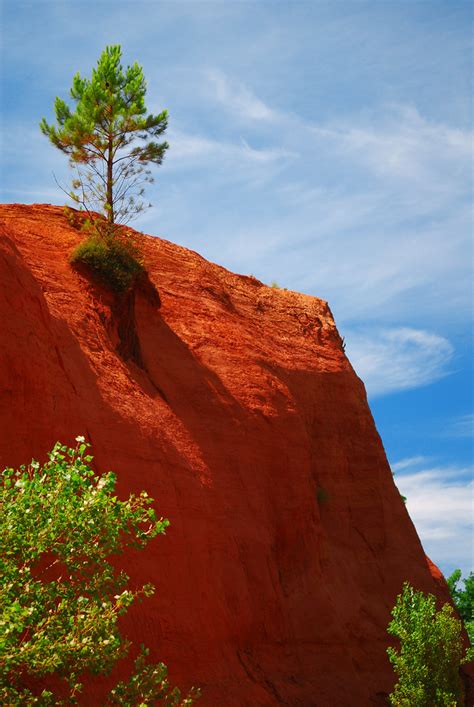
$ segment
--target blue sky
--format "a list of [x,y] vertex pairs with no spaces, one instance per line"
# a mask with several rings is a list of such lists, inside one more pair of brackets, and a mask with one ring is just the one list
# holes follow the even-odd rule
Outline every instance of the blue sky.
[[65,202],[51,175],[66,185],[69,177],[66,159],[38,131],[40,117],[52,120],[54,96],[67,97],[75,71],[88,75],[106,44],[122,44],[125,63],[140,62],[148,81],[147,106],[152,113],[168,108],[170,150],[147,194],[154,206],[134,224],[138,229],[175,241],[232,270],[329,300],[353,366],[366,384],[371,407],[393,469],[427,553],[447,573],[460,566],[465,573],[473,569],[473,525],[472,212],[471,3],[456,1],[376,0],[211,2],[90,0],[2,0],[1,5],[2,143],[1,202]]

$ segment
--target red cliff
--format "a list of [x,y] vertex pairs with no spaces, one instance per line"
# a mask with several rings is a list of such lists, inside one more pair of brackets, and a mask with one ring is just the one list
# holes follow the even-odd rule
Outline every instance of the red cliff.
[[[172,521],[167,537],[154,540],[145,553],[127,557],[127,570],[135,582],[154,582],[157,595],[132,610],[124,626],[129,637],[152,648],[152,656],[168,663],[172,684],[203,687],[202,707],[276,705],[362,706],[384,704],[395,680],[385,652],[390,611],[405,580],[443,598],[443,584],[433,579],[415,530],[397,490],[361,384],[346,357],[329,308],[323,300],[265,286],[254,278],[236,275],[179,246],[157,238],[140,236],[150,279],[160,296],[144,285],[120,302],[70,267],[68,257],[81,237],[67,222],[60,207],[5,205],[0,207],[0,320],[2,324],[0,355],[0,464],[12,466],[44,457],[57,439],[69,444],[81,433],[92,443],[98,469],[117,471],[121,493],[146,489],[157,501],[158,511]],[[93,688],[86,704],[97,703],[100,688]]]

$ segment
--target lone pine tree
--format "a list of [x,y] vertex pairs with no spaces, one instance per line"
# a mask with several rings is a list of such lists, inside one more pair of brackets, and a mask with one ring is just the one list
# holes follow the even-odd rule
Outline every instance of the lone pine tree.
[[91,79],[82,78],[78,72],[74,77],[70,95],[76,105],[73,111],[62,98],[56,97],[54,105],[57,125],[49,125],[44,117],[40,124],[41,130],[57,148],[69,156],[70,164],[76,173],[69,196],[87,212],[98,211],[106,218],[109,226],[119,223],[126,223],[141,212],[145,206],[141,198],[144,193],[144,183],[153,181],[148,164],[160,165],[169,146],[167,142],[155,142],[167,129],[168,114],[165,109],[158,115],[147,114],[145,103],[146,84],[142,67],[135,63],[124,70],[121,63],[121,45],[106,46],[93,70]]

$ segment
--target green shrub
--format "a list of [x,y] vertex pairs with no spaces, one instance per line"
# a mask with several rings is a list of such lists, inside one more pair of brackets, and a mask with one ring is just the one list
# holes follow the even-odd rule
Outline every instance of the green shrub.
[[465,625],[470,641],[472,647],[471,650],[474,659],[474,573],[470,572],[468,576],[462,580],[464,584],[464,589],[458,588],[458,583],[461,579],[461,569],[456,569],[447,580],[448,585],[455,605]]
[[388,632],[400,640],[400,651],[390,646],[387,650],[388,656],[398,677],[398,681],[393,692],[390,696],[390,703],[397,707],[438,707],[462,704],[462,691],[460,671],[464,651],[461,634],[461,622],[455,617],[453,608],[447,603],[437,612],[435,598],[432,594],[425,595],[420,591],[416,591],[406,582],[392,612],[393,619],[389,625]]
[[103,238],[98,235],[91,235],[75,249],[70,260],[73,264],[84,264],[91,272],[95,279],[117,292],[125,291],[131,286],[139,274],[144,270],[138,256],[138,250],[132,242],[124,237],[115,236],[107,238]]
[[[107,674],[128,651],[130,644],[119,632],[119,618],[135,600],[153,594],[153,585],[129,589],[127,574],[116,570],[109,561],[110,556],[119,554],[127,547],[145,548],[150,540],[165,530],[169,523],[166,519],[156,517],[151,500],[144,491],[121,502],[115,494],[115,474],[97,475],[89,466],[91,461],[84,438],[78,436],[76,448],[70,449],[57,443],[43,466],[34,461],[27,467],[5,469],[0,476],[0,564],[2,575],[0,590],[0,704],[11,706],[77,704],[81,686],[79,676],[86,671],[96,674]],[[148,664],[146,648],[135,664],[135,672],[127,683],[120,683],[112,690],[106,703],[123,705],[156,704],[155,700],[163,698],[166,705],[192,705],[195,691],[182,701],[178,690],[169,687],[164,664]],[[45,690],[38,694],[24,686],[25,677],[29,682],[53,674],[69,692],[66,702],[53,692]]]

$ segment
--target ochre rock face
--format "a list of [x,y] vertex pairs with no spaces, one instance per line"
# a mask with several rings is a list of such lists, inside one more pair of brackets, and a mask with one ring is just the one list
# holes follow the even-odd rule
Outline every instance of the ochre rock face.
[[[134,583],[153,582],[157,588],[155,596],[132,608],[122,626],[134,643],[150,646],[152,657],[168,664],[171,684],[202,687],[202,706],[315,705],[338,707],[384,704],[395,680],[386,655],[390,611],[405,580],[444,599],[443,583],[433,579],[419,540],[396,487],[367,403],[364,387],[347,360],[329,308],[321,299],[267,287],[253,278],[236,275],[179,246],[157,238],[140,236],[151,284],[159,291],[159,299],[146,283],[121,301],[71,268],[67,258],[82,236],[68,224],[61,208],[45,205],[4,205],[0,207],[0,320],[2,324],[0,355],[0,465],[15,466],[35,458],[41,461],[57,439],[69,444],[81,433],[92,443],[97,469],[118,473],[120,495],[144,489],[156,499],[158,512],[172,520],[167,536],[155,539],[146,550],[125,557],[125,566]],[[83,704],[99,705],[108,681],[89,682]],[[120,666],[115,676],[123,677],[128,666]]]

